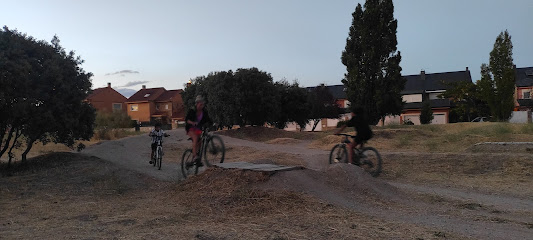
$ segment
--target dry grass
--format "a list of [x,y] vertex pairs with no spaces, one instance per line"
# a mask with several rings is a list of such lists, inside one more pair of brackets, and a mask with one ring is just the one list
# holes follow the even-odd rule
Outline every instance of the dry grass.
[[287,191],[264,191],[253,186],[268,180],[268,175],[240,171],[208,170],[203,174],[189,179],[182,185],[160,182],[118,168],[110,163],[91,157],[69,153],[47,155],[31,160],[32,164],[13,169],[8,172],[2,170],[3,175],[0,179],[2,218],[0,222],[0,234],[7,239],[19,238],[58,239],[74,238],[173,239],[373,239],[410,238],[437,239],[440,231],[408,224],[388,222],[327,204],[309,196]]

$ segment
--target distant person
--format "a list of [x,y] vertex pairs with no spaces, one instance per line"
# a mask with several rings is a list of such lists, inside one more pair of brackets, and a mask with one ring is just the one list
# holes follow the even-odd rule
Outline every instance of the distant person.
[[151,157],[149,163],[152,164],[153,162],[153,157],[155,152],[157,148],[157,141],[158,139],[162,139],[163,136],[166,137],[170,136],[164,132],[161,128],[161,123],[157,122],[158,123],[155,123],[154,127],[149,134],[150,137],[152,137],[151,148],[152,149],[151,153]]
[[187,134],[192,140],[192,149],[193,158],[196,162],[198,166],[203,166],[203,165],[197,155],[198,151],[201,146],[200,137],[202,133],[202,127],[207,126],[212,123],[211,119],[209,117],[208,113],[205,108],[205,101],[202,96],[198,95],[195,100],[195,107],[189,110],[186,116],[186,130]]
[[[363,110],[360,108],[355,108],[351,113],[351,119],[334,134],[339,134],[347,127],[354,127],[356,132],[356,136],[354,136],[352,141],[348,144],[348,160],[350,164],[354,164],[353,160],[354,152],[354,148],[368,140],[372,138],[373,134]],[[359,165],[358,161],[356,164]]]

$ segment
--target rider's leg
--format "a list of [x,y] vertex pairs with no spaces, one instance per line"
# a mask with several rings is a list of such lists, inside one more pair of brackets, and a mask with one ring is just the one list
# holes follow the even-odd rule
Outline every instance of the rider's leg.
[[353,160],[355,144],[354,142],[349,142],[351,143],[347,144],[348,150],[347,148],[348,152],[348,163],[353,164]]
[[187,133],[187,134],[192,140],[192,149],[193,159],[196,159],[198,150],[199,148],[198,149],[199,136],[195,134],[193,130],[192,130]]
[[151,146],[151,155],[149,163],[152,164],[152,159],[153,161],[154,154],[156,147],[156,145],[152,143]]

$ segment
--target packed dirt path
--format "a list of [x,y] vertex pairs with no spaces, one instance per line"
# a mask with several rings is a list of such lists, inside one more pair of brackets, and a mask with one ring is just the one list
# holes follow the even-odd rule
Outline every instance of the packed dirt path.
[[[452,233],[471,238],[482,239],[533,239],[533,198],[501,195],[495,193],[479,192],[473,190],[431,185],[424,183],[410,183],[389,181],[373,178],[355,166],[336,166],[332,169],[327,162],[328,151],[307,148],[309,141],[301,141],[295,144],[271,144],[254,142],[222,136],[227,147],[245,147],[270,152],[285,153],[305,160],[307,170],[278,173],[266,184],[265,188],[282,189],[306,193],[335,205],[348,208],[378,218],[393,222],[411,223],[442,230],[442,235],[436,237],[445,237],[446,233]],[[82,153],[110,161],[127,169],[142,173],[162,181],[178,181],[182,179],[179,164],[163,161],[162,170],[158,170],[148,163],[150,153],[149,136],[143,135],[112,141],[107,141],[88,147]],[[182,129],[167,131],[171,136],[165,139],[165,143],[173,143],[184,149],[191,145]],[[349,179],[335,179],[339,176],[353,178]],[[399,153],[381,153],[385,156]]]

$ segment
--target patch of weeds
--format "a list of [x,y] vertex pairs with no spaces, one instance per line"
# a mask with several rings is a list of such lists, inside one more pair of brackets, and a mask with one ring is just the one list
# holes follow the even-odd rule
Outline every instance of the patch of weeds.
[[524,125],[523,124],[522,128],[521,128],[519,133],[526,134],[532,134],[533,132],[533,123],[529,123]]
[[413,137],[412,135],[403,135],[399,137],[398,140],[397,146],[400,147],[404,147],[409,145]]
[[480,204],[476,203],[466,203],[458,205],[458,207],[471,210],[477,210],[485,208]]
[[439,145],[440,144],[436,141],[432,140],[425,142],[425,145],[428,149],[430,151],[436,151]]
[[442,232],[438,231],[440,232],[435,232],[434,235],[435,237],[446,238],[446,234],[443,232]]
[[502,123],[503,124],[498,124],[494,126],[493,130],[493,134],[497,136],[499,136],[512,133],[512,129],[508,124]]
[[458,134],[448,134],[444,135],[444,137],[445,141],[452,143],[460,141],[463,137],[464,139],[464,135]]

